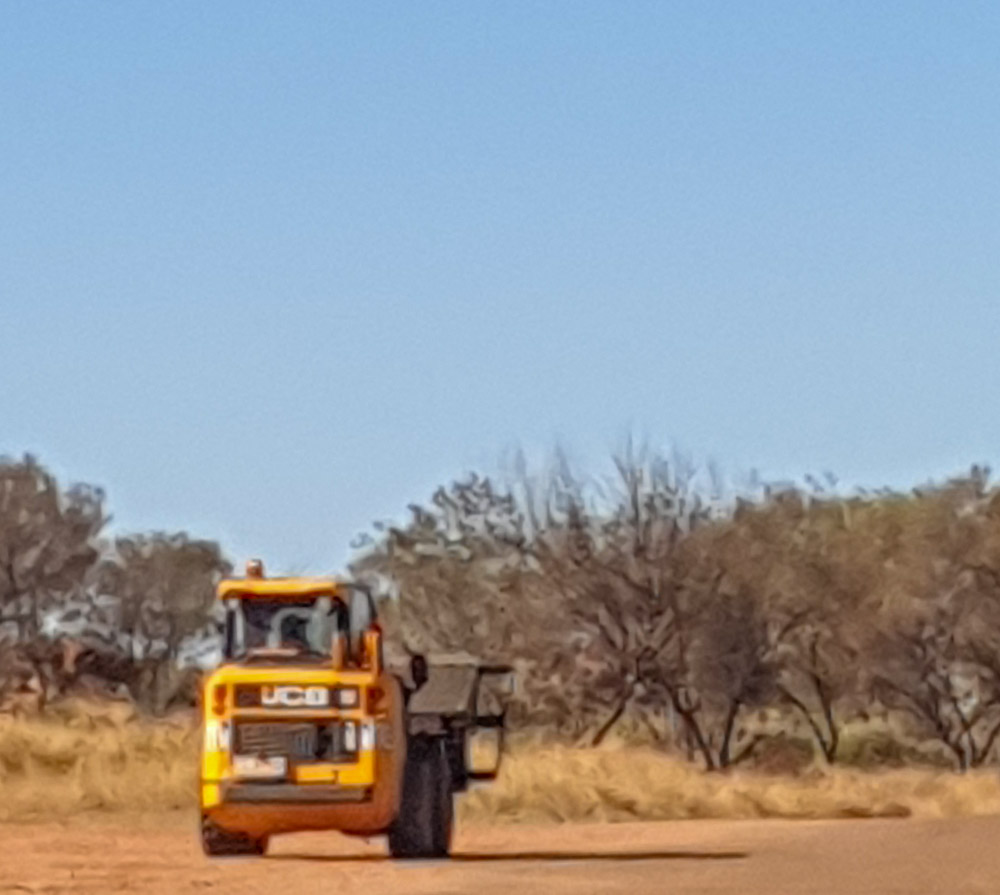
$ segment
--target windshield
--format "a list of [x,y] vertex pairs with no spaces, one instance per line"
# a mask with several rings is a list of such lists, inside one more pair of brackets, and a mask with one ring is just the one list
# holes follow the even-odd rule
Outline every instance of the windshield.
[[334,602],[328,596],[299,602],[282,601],[272,602],[257,600],[228,600],[226,649],[227,657],[241,657],[258,650],[290,650],[322,657],[330,656],[334,632],[346,626],[345,610],[339,601]]

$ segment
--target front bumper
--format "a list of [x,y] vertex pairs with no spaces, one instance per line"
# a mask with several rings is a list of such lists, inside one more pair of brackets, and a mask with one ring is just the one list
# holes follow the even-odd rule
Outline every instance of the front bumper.
[[370,787],[350,787],[334,785],[276,783],[233,783],[222,788],[222,801],[226,804],[289,804],[300,805],[362,803],[371,801],[372,791]]

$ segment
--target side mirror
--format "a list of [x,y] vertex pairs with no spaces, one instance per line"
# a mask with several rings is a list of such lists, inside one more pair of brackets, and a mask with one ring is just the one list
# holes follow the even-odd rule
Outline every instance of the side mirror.
[[480,692],[486,692],[491,696],[504,702],[510,699],[516,692],[516,674],[513,668],[507,665],[482,665],[479,669]]
[[367,591],[360,588],[351,588],[347,600],[347,619],[349,643],[348,647],[351,661],[361,664],[370,663],[370,658],[367,654],[369,649],[368,634],[377,628],[377,615],[374,602],[371,596]]
[[516,687],[516,682],[515,673],[512,671],[499,672],[492,676],[493,678],[491,690],[498,696],[505,700],[510,699],[514,695]]
[[372,626],[376,618],[374,602],[368,592],[360,589],[353,589],[350,593],[348,602],[349,624],[352,634],[359,634]]
[[410,663],[410,674],[415,690],[419,690],[427,681],[429,676],[428,667],[426,659],[423,655],[417,654],[412,657]]
[[468,730],[465,739],[465,752],[464,759],[469,780],[489,781],[497,778],[503,758],[505,737],[503,729],[499,727],[485,728],[476,726]]

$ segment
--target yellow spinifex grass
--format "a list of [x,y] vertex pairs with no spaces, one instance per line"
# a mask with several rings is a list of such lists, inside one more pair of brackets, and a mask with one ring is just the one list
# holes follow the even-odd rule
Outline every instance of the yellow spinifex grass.
[[[459,800],[459,816],[466,821],[489,823],[610,821],[703,818],[814,818],[892,816],[945,817],[1000,813],[1000,775],[988,770],[961,775],[944,770],[914,769],[873,771],[816,769],[797,776],[770,776],[749,771],[710,775],[683,761],[652,748],[623,745],[595,749],[519,744],[506,760],[500,780],[472,791]],[[0,717],[0,821],[60,818],[84,812],[163,812],[197,807],[198,729],[189,715],[168,721],[144,720],[122,707],[76,705],[39,718]]]
[[963,774],[931,769],[865,771],[848,769],[816,769],[797,776],[773,776],[747,771],[708,774],[686,762],[650,748],[619,746],[606,748],[523,747],[507,758],[501,777],[494,785],[473,791],[462,801],[462,818],[495,822],[624,821],[710,818],[750,818],[945,817],[1000,813],[1000,776],[990,770]]
[[35,718],[0,717],[0,820],[59,818],[89,810],[158,811],[189,807],[197,804],[198,729],[187,719],[172,722],[142,720],[124,706],[68,707],[56,714]]

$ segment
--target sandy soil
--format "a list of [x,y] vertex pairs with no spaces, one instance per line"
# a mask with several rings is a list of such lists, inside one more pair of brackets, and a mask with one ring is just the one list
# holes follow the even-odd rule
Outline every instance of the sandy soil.
[[187,817],[126,818],[110,816],[91,820],[0,827],[0,893],[111,893],[115,892],[304,895],[308,893],[376,893],[380,895],[530,893],[740,893],[746,895],[942,893],[973,895],[1000,892],[1000,817],[959,820],[778,821],[697,821],[609,825],[519,826],[463,829],[457,837],[455,857],[449,862],[398,863],[387,860],[381,841],[368,843],[331,834],[306,834],[275,839],[267,858],[210,861],[202,856]]

